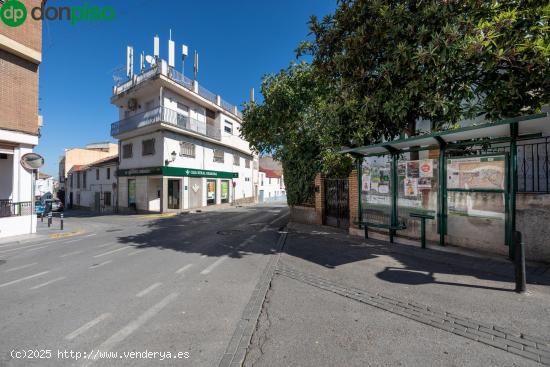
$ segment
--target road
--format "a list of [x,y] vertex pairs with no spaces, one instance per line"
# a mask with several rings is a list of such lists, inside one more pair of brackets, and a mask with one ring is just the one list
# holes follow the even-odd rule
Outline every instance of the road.
[[[71,237],[0,245],[0,366],[89,366],[140,366],[161,365],[218,366],[258,282],[275,253],[280,234],[278,230],[288,219],[288,208],[281,206],[252,206],[178,215],[173,217],[135,216],[67,217],[67,227],[80,229],[82,233]],[[141,358],[123,355],[132,351],[141,353]],[[99,355],[98,350],[112,353]],[[35,358],[29,360],[29,350]]]

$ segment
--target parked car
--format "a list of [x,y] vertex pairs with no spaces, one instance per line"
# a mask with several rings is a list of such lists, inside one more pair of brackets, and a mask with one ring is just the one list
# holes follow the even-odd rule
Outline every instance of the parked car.
[[39,216],[45,214],[45,204],[40,201],[35,201],[35,213]]
[[63,205],[61,201],[57,199],[47,199],[49,200],[45,200],[45,212],[47,213],[51,211],[54,212],[59,212],[64,210]]

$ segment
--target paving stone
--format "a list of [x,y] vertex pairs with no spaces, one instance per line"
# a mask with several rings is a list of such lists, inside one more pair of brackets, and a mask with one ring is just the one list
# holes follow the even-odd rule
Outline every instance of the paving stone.
[[538,354],[516,348],[512,346],[507,346],[507,351],[514,354],[520,355],[526,358],[531,359],[538,362],[540,361],[540,357]]
[[502,332],[492,329],[494,328],[489,328],[482,326],[478,329],[481,331],[490,334],[494,336],[499,336],[497,337],[505,338],[506,336],[506,334]]
[[536,347],[536,343],[532,341],[512,335],[508,334],[507,333],[505,338],[521,344],[525,346],[529,346]]
[[498,342],[500,342],[504,343],[509,346],[522,350],[523,349],[523,345],[514,341],[507,339],[499,337],[494,337],[493,339]]

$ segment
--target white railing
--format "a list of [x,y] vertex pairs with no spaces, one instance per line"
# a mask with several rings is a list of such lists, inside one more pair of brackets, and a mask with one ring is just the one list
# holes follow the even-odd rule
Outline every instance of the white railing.
[[175,111],[165,107],[156,107],[158,108],[143,112],[119,121],[112,123],[111,128],[111,135],[115,137],[120,134],[157,123],[164,123],[176,126],[182,129],[200,134],[217,140],[221,140],[221,134],[220,129],[214,126],[206,124],[206,122],[197,120],[181,114]]

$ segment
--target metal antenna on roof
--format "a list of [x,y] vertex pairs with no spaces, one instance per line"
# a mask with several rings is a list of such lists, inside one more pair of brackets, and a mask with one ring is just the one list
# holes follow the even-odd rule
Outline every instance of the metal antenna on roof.
[[195,50],[194,71],[194,80],[197,80],[197,76],[199,67],[199,56],[197,50]]

